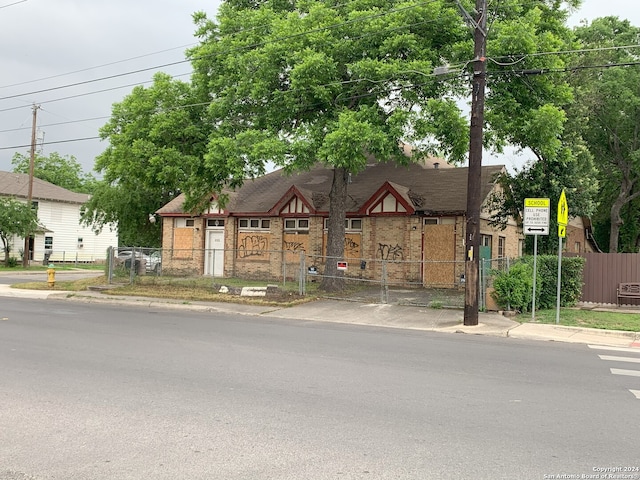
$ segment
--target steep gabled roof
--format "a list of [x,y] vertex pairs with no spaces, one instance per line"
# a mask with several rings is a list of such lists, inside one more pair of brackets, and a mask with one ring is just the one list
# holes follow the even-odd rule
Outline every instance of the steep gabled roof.
[[[33,178],[32,200],[48,200],[66,203],[83,204],[89,199],[89,195],[80,193],[76,193],[37,178]],[[29,187],[29,175],[10,172],[0,171],[0,196],[14,197],[27,199]]]
[[[418,164],[414,163],[407,166],[401,166],[394,163],[381,162],[369,164],[362,172],[352,175],[347,189],[348,195],[346,208],[348,213],[358,213],[386,183],[402,199],[411,203],[412,210],[422,212],[428,215],[463,214],[466,210],[467,176],[468,168],[435,168],[431,165]],[[297,191],[317,214],[327,213],[329,208],[329,194],[333,177],[333,170],[320,165],[309,170],[288,175],[278,170],[258,178],[249,180],[239,189],[232,196],[226,210],[233,215],[250,214],[274,214],[271,209],[280,203],[287,192]],[[486,166],[482,168],[481,191],[482,199],[486,199],[494,184],[494,176],[504,170],[504,166]],[[159,215],[174,215],[184,213],[180,211],[184,199],[182,195],[158,210]]]

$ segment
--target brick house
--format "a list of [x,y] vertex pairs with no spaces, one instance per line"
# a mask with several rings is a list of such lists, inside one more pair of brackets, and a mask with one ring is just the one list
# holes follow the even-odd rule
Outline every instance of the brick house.
[[[280,279],[294,272],[303,251],[306,265],[322,271],[325,259],[329,195],[333,170],[318,166],[310,170],[287,176],[279,170],[247,182],[231,195],[225,209],[220,209],[213,197],[207,211],[197,217],[183,211],[184,196],[180,196],[156,211],[163,221],[163,273],[171,273]],[[465,255],[464,240],[467,181],[467,169],[443,166],[432,160],[404,167],[389,163],[374,163],[351,177],[348,189],[345,252],[348,269],[345,275],[379,280],[383,263],[389,280],[437,286],[458,286],[463,272]],[[488,224],[489,214],[484,210],[481,215],[481,258],[518,257],[522,249],[522,234],[515,221],[510,222],[505,230],[492,229]],[[485,166],[482,170],[482,195],[484,200],[496,186],[493,178],[503,170],[503,166]]]

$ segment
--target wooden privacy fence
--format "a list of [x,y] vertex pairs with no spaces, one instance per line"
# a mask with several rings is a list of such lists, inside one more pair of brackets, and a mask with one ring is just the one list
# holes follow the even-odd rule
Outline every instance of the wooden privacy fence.
[[[633,282],[640,282],[640,254],[636,253],[584,253],[579,255],[586,259],[583,276],[583,284],[581,301],[600,304],[617,304],[617,288],[620,283]],[[640,305],[640,301],[636,299],[624,299],[622,303],[632,305]]]

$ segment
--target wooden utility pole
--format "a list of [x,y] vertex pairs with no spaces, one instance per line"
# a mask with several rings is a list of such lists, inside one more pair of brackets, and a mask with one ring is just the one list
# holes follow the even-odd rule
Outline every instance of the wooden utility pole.
[[482,186],[481,180],[486,75],[486,25],[487,21],[486,0],[476,0],[476,17],[474,27],[474,52],[470,133],[466,218],[465,243],[466,250],[465,269],[465,294],[464,325],[474,326],[478,324],[479,268],[480,225],[480,215],[482,200],[481,196]]
[[[33,107],[32,130],[29,171],[28,194],[27,199],[27,204],[31,209],[32,205],[33,187],[34,170],[35,158],[36,142],[37,112],[39,106],[34,104]],[[26,235],[24,240],[23,267],[26,268],[29,266],[30,254],[30,234]]]

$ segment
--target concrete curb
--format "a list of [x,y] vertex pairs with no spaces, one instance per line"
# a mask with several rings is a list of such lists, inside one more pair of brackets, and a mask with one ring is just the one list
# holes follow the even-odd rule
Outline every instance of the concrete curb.
[[480,313],[478,326],[463,326],[463,311],[387,304],[367,304],[334,300],[320,300],[291,307],[282,307],[176,300],[109,295],[97,292],[77,292],[15,289],[7,285],[0,285],[0,296],[19,298],[46,299],[150,308],[161,308],[202,312],[234,314],[276,318],[294,321],[313,321],[390,328],[408,329],[448,333],[461,333],[475,335],[485,335],[518,339],[601,345],[621,347],[640,347],[640,333],[621,331],[603,330],[547,324],[526,323],[522,324],[496,313]]

